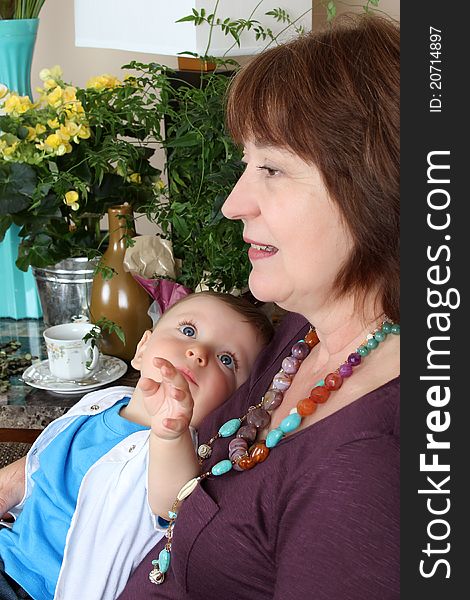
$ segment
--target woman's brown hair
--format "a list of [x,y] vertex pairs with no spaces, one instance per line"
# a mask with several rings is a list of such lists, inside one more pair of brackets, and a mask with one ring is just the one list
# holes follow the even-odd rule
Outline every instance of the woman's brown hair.
[[323,32],[306,34],[257,56],[237,73],[230,87],[227,105],[227,124],[233,139],[241,144],[251,139],[258,143],[285,148],[318,167],[331,197],[337,204],[353,239],[351,256],[338,275],[334,286],[338,296],[353,291],[359,300],[365,291],[377,289],[385,312],[392,319],[399,320],[399,31],[396,25],[385,19],[369,15],[337,18],[334,25]]

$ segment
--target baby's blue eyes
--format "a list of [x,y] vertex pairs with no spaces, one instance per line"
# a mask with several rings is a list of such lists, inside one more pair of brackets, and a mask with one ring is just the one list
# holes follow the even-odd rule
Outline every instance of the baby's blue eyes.
[[227,354],[222,354],[218,356],[218,357],[221,363],[225,366],[231,369],[235,370],[236,365],[234,359],[231,355]]
[[[218,360],[227,368],[232,371],[236,371],[238,367],[237,360],[235,356],[225,352],[217,355]],[[197,338],[197,334],[198,334],[196,326],[190,323],[186,322],[179,323],[178,329],[183,335],[192,338]]]
[[190,337],[194,337],[196,334],[196,328],[190,325],[186,324],[180,326],[179,329],[184,335]]

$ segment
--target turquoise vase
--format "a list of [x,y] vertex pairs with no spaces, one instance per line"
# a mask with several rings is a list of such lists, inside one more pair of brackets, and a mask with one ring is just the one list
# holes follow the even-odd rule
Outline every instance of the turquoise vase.
[[[39,19],[15,19],[11,20],[0,20],[0,82],[6,85],[10,90],[15,91],[22,95],[28,95],[32,100],[31,81],[31,66]],[[42,314],[34,278],[30,268],[26,273],[18,269],[15,264],[19,242],[17,226],[11,226],[4,239],[0,244],[0,270],[2,277],[2,292],[0,296],[0,317],[8,317],[18,319],[27,317],[32,318],[39,318]]]

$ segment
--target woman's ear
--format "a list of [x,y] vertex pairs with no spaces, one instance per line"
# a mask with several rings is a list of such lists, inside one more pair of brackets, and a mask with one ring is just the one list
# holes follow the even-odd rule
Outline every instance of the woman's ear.
[[146,330],[143,335],[137,346],[135,354],[131,362],[131,366],[135,369],[139,371],[142,363],[142,357],[145,350],[148,342],[152,334],[152,331]]

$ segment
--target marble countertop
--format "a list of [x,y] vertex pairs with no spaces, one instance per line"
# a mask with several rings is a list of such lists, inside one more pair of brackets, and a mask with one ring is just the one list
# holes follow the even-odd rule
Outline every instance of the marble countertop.
[[[0,428],[9,428],[42,429],[52,421],[64,413],[79,400],[86,392],[82,391],[72,394],[61,394],[31,387],[22,381],[21,376],[13,376],[10,380],[10,387],[6,392],[0,393]],[[42,334],[44,327],[42,319],[25,319],[17,320],[5,318],[0,318],[0,343],[16,340],[20,342],[21,346],[18,350],[19,354],[29,353],[40,360],[47,359],[47,354]],[[134,386],[140,374],[129,365],[127,373],[117,380],[108,385],[125,385]]]

